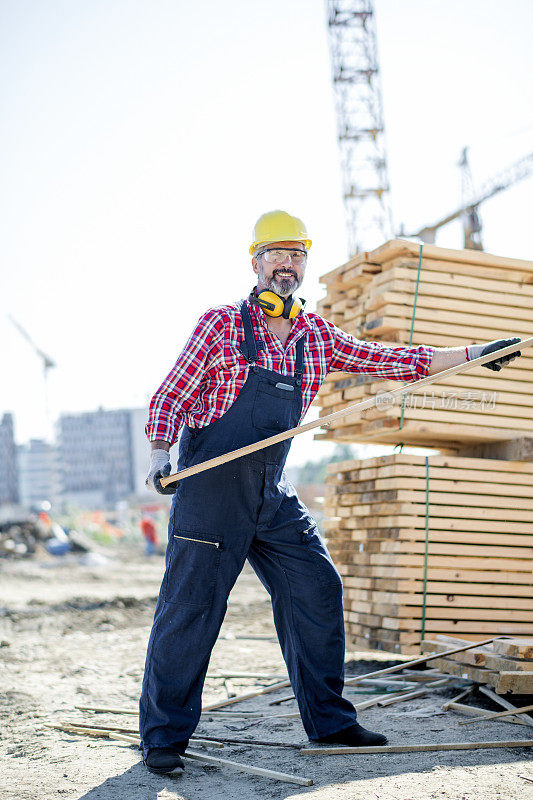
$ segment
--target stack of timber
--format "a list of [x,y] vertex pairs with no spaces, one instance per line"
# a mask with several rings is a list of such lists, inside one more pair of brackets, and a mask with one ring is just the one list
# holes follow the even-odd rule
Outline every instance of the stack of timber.
[[[493,687],[497,694],[513,693],[518,694],[533,694],[533,638],[510,638],[497,640],[487,645],[440,659],[436,659],[431,662],[434,667],[447,674],[453,675]],[[421,648],[423,653],[433,654],[466,644],[465,640],[442,636],[436,636],[435,638],[423,640]]]
[[[455,347],[515,336],[525,338],[533,335],[533,262],[506,258],[469,250],[458,251],[424,244],[416,306],[415,301],[420,245],[402,240],[394,240],[371,252],[360,254],[322,277],[328,293],[317,305],[318,313],[358,339],[379,342],[386,346],[408,346],[414,316],[412,346]],[[526,352],[498,374],[481,366],[417,392],[406,399],[401,427],[401,399],[390,408],[386,403],[333,422],[326,432],[318,434],[317,438],[353,442],[408,444],[457,450],[466,443],[478,445],[533,436],[533,410],[530,400],[533,377],[533,357],[530,351]],[[399,381],[362,373],[333,373],[328,376],[315,403],[320,406],[322,416],[401,385]]]
[[[327,469],[324,525],[329,550],[343,578],[347,639],[356,646],[406,653],[419,652],[424,608],[426,635],[456,635],[472,642],[498,635],[533,636],[533,603],[531,597],[533,570],[533,463],[493,459],[438,455],[426,457],[401,453],[332,464]],[[425,571],[427,525],[427,567]]]

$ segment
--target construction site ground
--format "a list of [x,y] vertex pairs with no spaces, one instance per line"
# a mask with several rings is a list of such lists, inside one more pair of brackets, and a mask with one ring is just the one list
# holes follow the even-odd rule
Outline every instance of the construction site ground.
[[[184,775],[161,777],[150,774],[141,763],[139,752],[128,744],[73,735],[44,727],[67,720],[136,727],[137,718],[75,711],[80,704],[135,708],[139,697],[146,646],[163,568],[162,556],[142,557],[140,543],[137,554],[125,547],[111,552],[104,564],[84,564],[74,555],[61,560],[48,557],[0,561],[0,720],[2,775],[0,795],[1,800],[82,800],[201,800],[310,797],[322,800],[430,800],[523,800],[533,796],[532,750],[512,749],[336,756],[304,756],[295,749],[228,745],[222,750],[205,749],[205,753],[313,779],[313,786],[301,787],[188,761]],[[275,638],[238,638],[275,636],[269,597],[251,570],[247,567],[233,590],[222,632],[212,656],[209,672],[238,671],[284,674],[284,664]],[[364,726],[386,733],[391,744],[533,739],[530,728],[493,720],[460,727],[461,716],[442,712],[441,704],[459,690],[447,689],[435,694],[390,706],[362,711],[359,717]],[[204,719],[196,733],[229,738],[246,738],[308,744],[300,719]],[[366,672],[391,662],[392,655],[347,651],[348,671]],[[268,703],[288,690],[270,694],[240,703],[239,708],[284,713],[297,709],[294,700],[274,707]],[[226,698],[227,690],[220,679],[207,679],[204,704]],[[249,690],[257,681],[236,679],[231,682],[237,692]],[[346,696],[358,702],[366,698],[347,687]]]

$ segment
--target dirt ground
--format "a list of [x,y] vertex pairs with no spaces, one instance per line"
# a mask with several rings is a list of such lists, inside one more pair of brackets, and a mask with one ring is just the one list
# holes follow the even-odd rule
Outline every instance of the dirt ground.
[[[67,720],[136,727],[137,718],[75,711],[77,704],[136,708],[139,695],[146,645],[163,567],[162,557],[145,558],[124,550],[100,565],[80,564],[77,558],[0,561],[0,667],[1,671],[0,724],[1,800],[71,800],[201,800],[310,797],[317,800],[430,800],[525,800],[533,797],[533,751],[522,749],[312,757],[301,755],[297,749],[227,745],[223,750],[204,749],[206,753],[314,779],[313,785],[307,788],[187,761],[184,775],[160,778],[147,772],[136,749],[124,743],[70,735],[44,726]],[[251,570],[245,570],[231,595],[228,613],[211,661],[209,675],[222,671],[250,671],[281,675],[286,673],[274,632],[268,596]],[[387,733],[391,744],[522,739],[533,738],[530,728],[501,722],[481,722],[462,728],[459,715],[441,712],[442,700],[459,692],[452,689],[385,708],[361,711],[359,718],[364,726]],[[232,738],[252,738],[306,745],[307,739],[299,718],[223,719],[204,715],[197,733]],[[204,704],[225,698],[227,691],[245,692],[255,681],[234,678],[226,687],[220,677],[207,678]],[[274,714],[296,711],[294,700],[275,707],[268,703],[285,691],[242,702],[237,708]],[[387,654],[347,653],[350,671],[363,672],[376,668],[375,658],[387,663]],[[347,687],[346,696],[358,703],[366,697]]]

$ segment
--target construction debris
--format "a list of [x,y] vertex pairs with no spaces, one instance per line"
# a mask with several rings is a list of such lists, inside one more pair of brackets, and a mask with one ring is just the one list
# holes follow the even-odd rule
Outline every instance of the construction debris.
[[491,685],[499,695],[511,692],[515,694],[533,694],[533,659],[506,655],[510,653],[531,653],[531,639],[520,639],[516,638],[504,639],[475,648],[461,654],[445,654],[451,645],[460,643],[461,640],[440,636],[433,640],[426,639],[422,643],[422,651],[442,655],[434,661],[442,672],[472,680],[478,683]]

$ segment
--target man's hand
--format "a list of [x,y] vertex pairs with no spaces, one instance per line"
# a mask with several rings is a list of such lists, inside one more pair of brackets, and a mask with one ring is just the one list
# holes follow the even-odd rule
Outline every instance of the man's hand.
[[164,487],[161,484],[160,477],[166,477],[170,474],[171,466],[168,451],[161,449],[153,449],[151,453],[151,459],[149,472],[145,482],[146,486],[156,493],[168,495],[175,494],[177,483]]
[[[521,338],[514,338],[494,341],[487,344],[473,345],[467,347],[468,360],[472,360],[486,354],[497,351],[510,345],[520,342]],[[482,366],[494,371],[500,371],[502,367],[506,366],[515,358],[522,355],[519,350],[511,354],[486,363]]]

